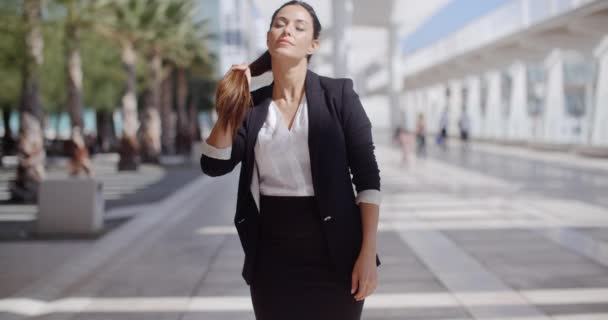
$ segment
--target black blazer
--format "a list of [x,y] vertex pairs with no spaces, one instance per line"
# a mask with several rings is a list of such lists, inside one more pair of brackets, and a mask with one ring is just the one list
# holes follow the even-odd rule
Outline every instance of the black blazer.
[[[349,79],[336,79],[320,76],[308,69],[305,80],[305,92],[308,104],[309,135],[308,140],[313,186],[330,254],[340,278],[350,285],[352,271],[360,250],[362,241],[362,225],[360,207],[355,203],[354,184],[357,192],[369,189],[380,190],[380,179],[378,166],[375,158],[371,130],[371,124],[353,87],[353,82]],[[235,137],[230,160],[221,160],[202,155],[200,161],[202,171],[210,176],[218,176],[231,172],[238,163],[242,162],[238,190],[236,211],[234,220],[245,255],[242,277],[250,284],[255,256],[258,236],[258,209],[250,189],[255,159],[254,148],[259,130],[265,121],[272,96],[272,84],[252,92],[253,103]],[[376,264],[380,266],[380,260],[376,255]]]

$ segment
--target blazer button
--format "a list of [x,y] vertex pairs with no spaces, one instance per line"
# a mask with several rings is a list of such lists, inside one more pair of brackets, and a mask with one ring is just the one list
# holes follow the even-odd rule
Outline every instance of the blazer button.
[[327,216],[322,220],[327,221],[331,219],[333,218],[331,216]]

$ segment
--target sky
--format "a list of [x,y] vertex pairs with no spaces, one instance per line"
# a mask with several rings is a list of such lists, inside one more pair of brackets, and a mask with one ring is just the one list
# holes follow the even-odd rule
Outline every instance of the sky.
[[461,28],[474,20],[491,12],[503,5],[514,0],[451,0],[446,6],[439,10],[402,42],[402,51],[406,53],[425,47]]

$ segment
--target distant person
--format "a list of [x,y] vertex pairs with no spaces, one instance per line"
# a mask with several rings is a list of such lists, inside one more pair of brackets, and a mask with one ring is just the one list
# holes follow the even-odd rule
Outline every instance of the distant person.
[[[203,151],[200,162],[202,171],[210,176],[221,176],[229,173],[240,163],[240,174],[234,222],[245,254],[242,275],[249,287],[256,319],[317,320],[357,320],[361,318],[365,298],[374,292],[377,284],[377,267],[380,263],[376,253],[376,243],[380,198],[380,175],[375,155],[370,122],[350,79],[338,79],[321,76],[309,70],[309,60],[319,47],[321,26],[313,7],[301,1],[289,1],[274,12],[266,37],[268,50],[251,64],[234,65],[219,83],[216,93],[218,120],[207,139],[203,141]],[[270,71],[275,82],[249,93],[251,77],[259,76]],[[232,190],[221,190],[226,194],[232,194]]]
[[408,165],[409,163],[409,145],[411,144],[411,140],[410,135],[408,131],[405,127],[401,126],[400,125],[397,129],[397,138],[401,149],[402,157],[402,165]]
[[393,144],[398,145],[400,144],[399,138],[400,132],[401,134],[402,126],[400,125],[398,125],[393,132],[392,136],[392,140]]
[[448,123],[449,119],[448,116],[448,110],[449,109],[445,108],[442,113],[440,117],[439,124],[439,135],[437,138],[437,144],[444,150],[446,149],[447,145],[447,135]]
[[416,142],[417,146],[416,151],[417,156],[424,157],[426,157],[426,125],[424,115],[425,114],[419,113],[416,122],[416,127],[415,131],[416,137]]
[[465,111],[462,113],[458,123],[460,134],[460,136],[462,143],[466,145],[469,139],[470,129],[470,120],[469,116],[465,108]]

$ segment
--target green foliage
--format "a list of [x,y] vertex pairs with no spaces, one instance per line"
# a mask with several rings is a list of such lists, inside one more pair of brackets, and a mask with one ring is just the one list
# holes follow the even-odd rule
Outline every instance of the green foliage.
[[[22,15],[21,1],[13,0],[1,1],[0,10],[0,68],[2,72],[0,79],[0,104],[3,108],[18,109],[23,83],[22,74],[26,56],[25,52],[24,33],[25,27]],[[65,98],[65,84],[63,72],[64,67],[62,45],[62,26],[61,21],[56,19],[56,11],[51,8],[45,16],[42,26],[42,31],[44,40],[43,63],[40,69],[40,88],[41,104],[46,112],[59,112]]]
[[194,76],[191,76],[189,83],[189,100],[194,102],[196,106],[199,111],[206,111],[210,110],[214,108],[214,95],[215,89],[217,85],[217,81],[211,78],[206,78]]
[[213,78],[213,73],[215,58],[209,53],[206,45],[211,37],[206,30],[206,21],[196,21],[196,14],[198,10],[195,2],[191,0],[172,1],[171,4],[166,6],[158,27],[162,31],[157,34],[157,42],[161,42],[155,48],[160,48],[165,59],[172,66],[188,69],[189,85],[189,100],[195,104],[199,110],[209,110],[213,108],[213,96],[217,82]]
[[189,90],[192,99],[195,99],[196,106],[199,111],[206,111],[214,108],[214,96],[218,81],[215,78],[213,74],[213,64],[209,62],[215,61],[215,57],[211,55],[204,57],[196,57],[192,62],[190,69],[190,77]]
[[22,19],[20,9],[20,1],[13,0],[0,1],[0,69],[2,73],[0,80],[0,108],[17,109],[21,93],[22,79],[22,67],[24,60],[24,49],[22,23]]
[[[125,41],[132,41],[140,57],[136,66],[139,92],[149,84],[151,79],[145,58],[154,50],[160,53],[166,66],[177,66],[187,69],[190,77],[190,89],[196,91],[197,105],[202,109],[212,108],[212,97],[216,82],[212,80],[215,61],[205,47],[210,37],[205,30],[205,21],[194,21],[198,3],[193,0],[97,0],[93,1],[69,0],[46,0],[42,28],[44,40],[44,60],[40,70],[40,88],[41,102],[45,111],[50,113],[63,111],[67,94],[65,67],[66,33],[66,26],[78,27],[83,74],[84,105],[100,110],[113,110],[119,105],[126,78],[120,55],[120,45]],[[24,41],[24,30],[21,0],[0,0],[0,68],[2,75],[0,79],[0,108],[17,109],[20,100],[25,52]]]
[[40,93],[43,110],[48,113],[55,113],[63,111],[67,95],[67,90],[65,74],[64,37],[64,22],[60,20],[45,20],[42,25],[44,41],[44,59],[40,70],[41,82]]
[[114,111],[120,104],[120,98],[124,88],[126,77],[121,65],[120,54],[118,48],[99,35],[94,33],[87,33],[83,35],[81,43],[81,51],[84,80],[83,87],[85,105],[101,111]]
[[194,1],[190,0],[181,0],[173,2],[167,7],[162,21],[166,26],[160,25],[158,28],[165,31],[157,36],[163,40],[165,48],[164,52],[164,56],[173,63],[178,66],[187,68],[195,65],[198,67],[195,73],[202,76],[209,74],[213,61],[206,47],[206,42],[211,38],[206,29],[206,25],[207,21],[195,21],[195,15],[198,9]]
[[155,21],[156,13],[153,0],[98,0],[100,8],[106,12],[96,25],[96,30],[108,38],[119,43],[128,41],[134,43],[137,48],[144,40],[152,37],[150,25]]

